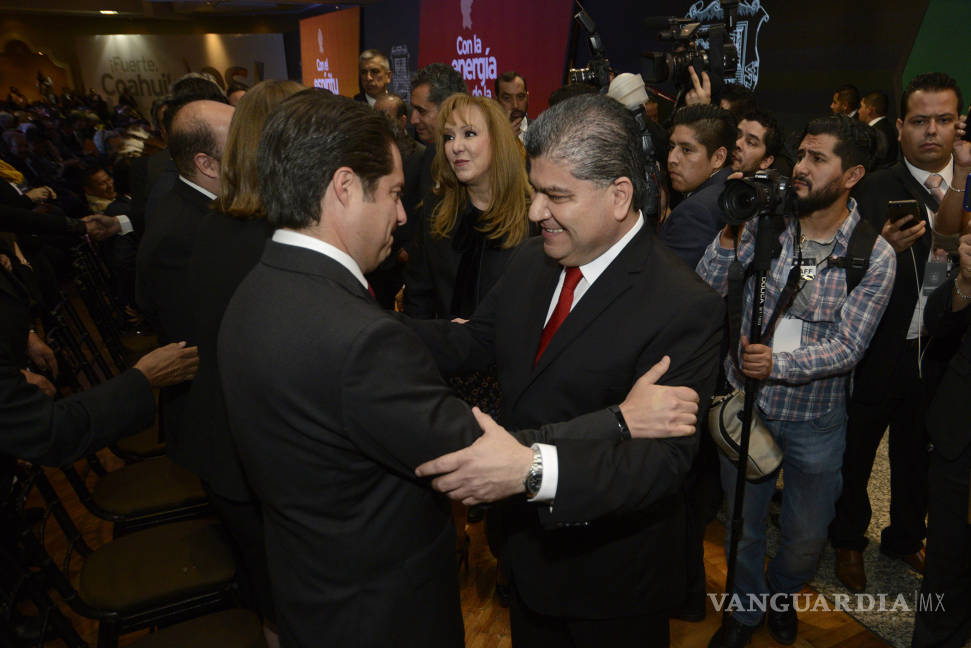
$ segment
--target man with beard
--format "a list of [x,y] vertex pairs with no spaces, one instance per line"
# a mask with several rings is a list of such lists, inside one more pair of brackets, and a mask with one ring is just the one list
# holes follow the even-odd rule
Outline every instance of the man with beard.
[[501,74],[495,81],[495,97],[506,113],[514,133],[523,141],[528,125],[528,119],[527,115],[529,103],[529,95],[525,79],[516,71],[511,70]]
[[[746,377],[762,381],[756,400],[761,417],[782,450],[785,493],[780,521],[782,538],[777,553],[765,570],[766,522],[776,479],[746,485],[742,516],[744,520],[732,597],[737,596],[742,604],[716,633],[709,646],[744,647],[762,620],[766,608],[769,631],[777,642],[790,645],[796,639],[798,624],[793,597],[814,574],[841,487],[841,465],[845,440],[847,380],[873,336],[889,298],[896,266],[894,251],[886,241],[876,236],[865,273],[854,288],[847,285],[847,272],[837,258],[852,257],[850,238],[861,217],[849,192],[862,179],[872,159],[872,139],[864,124],[843,116],[833,116],[810,121],[798,148],[793,184],[798,200],[798,218],[787,217],[786,230],[780,235],[781,253],[770,263],[765,305],[766,323],[775,309],[781,309],[776,327],[763,333],[763,343],[753,344],[747,339],[756,282],[747,282],[743,299],[740,349],[733,349],[724,367],[734,388],[743,388]],[[737,249],[732,228],[726,226],[699,263],[698,273],[721,294],[727,293],[728,273]],[[757,223],[751,219],[740,232],[736,256],[743,265],[752,263]],[[737,466],[721,456],[721,475],[728,508],[732,508]],[[792,267],[798,264],[802,271],[793,300],[780,299]],[[761,609],[753,600],[769,604]]]
[[739,121],[735,148],[732,154],[731,163],[733,171],[741,172],[748,177],[758,171],[765,170],[772,166],[781,148],[781,134],[777,121],[770,115],[761,111],[755,111],[747,114]]

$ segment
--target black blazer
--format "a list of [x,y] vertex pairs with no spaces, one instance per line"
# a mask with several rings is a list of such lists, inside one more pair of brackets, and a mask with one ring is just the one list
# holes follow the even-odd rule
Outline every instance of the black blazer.
[[701,420],[715,385],[724,317],[724,301],[668,250],[646,225],[592,285],[564,322],[534,368],[533,361],[561,267],[544,254],[540,239],[527,240],[510,262],[506,272],[466,326],[440,321],[411,321],[431,349],[444,373],[462,373],[496,362],[502,395],[501,423],[510,429],[535,427],[549,421],[584,421],[573,435],[556,435],[559,469],[558,489],[553,506],[530,504],[521,496],[501,504],[505,534],[504,563],[528,608],[547,615],[583,618],[608,618],[663,611],[679,604],[685,588],[683,481],[698,447],[698,436],[665,440],[621,440],[601,432],[613,417],[605,408],[622,402],[635,380],[666,354],[672,357],[671,369],[662,379],[665,384],[688,385],[698,391],[702,405]]
[[[885,399],[900,355],[905,349],[905,340],[918,298],[917,284],[922,281],[931,243],[931,229],[928,222],[926,234],[907,250],[897,256],[897,270],[893,289],[886,310],[866,352],[855,370],[853,399],[863,403],[880,403]],[[902,160],[893,166],[867,175],[853,191],[861,217],[869,220],[878,233],[887,219],[887,201],[916,199],[922,207],[920,216],[927,223],[926,206],[936,211],[938,207],[936,199],[914,179]]]
[[[159,200],[147,214],[145,235],[140,241],[136,261],[136,300],[141,311],[156,330],[161,345],[185,340],[190,346],[196,344],[196,314],[188,277],[188,267],[194,244],[196,232],[204,216],[210,212],[211,200],[203,194],[177,179],[172,189]],[[183,449],[191,445],[184,410],[191,381],[162,389],[159,396],[160,416],[160,432],[166,438],[168,454],[176,461],[188,464],[189,459],[183,453]]]
[[871,127],[876,133],[878,140],[878,154],[875,164],[875,168],[886,168],[892,166],[898,162],[899,152],[899,148],[898,133],[894,123],[886,116]]
[[945,359],[943,375],[929,375],[925,367],[925,376],[932,399],[927,409],[926,420],[928,434],[934,445],[944,458],[953,460],[960,456],[971,442],[971,419],[968,415],[966,406],[971,389],[971,308],[966,308],[956,313],[952,311],[952,295],[954,279],[952,278],[936,289],[928,299],[925,311],[925,322],[931,334],[935,336],[936,355]]
[[731,168],[725,168],[720,170],[703,183],[699,188],[675,207],[660,228],[660,238],[669,248],[691,268],[694,269],[708,247],[725,225],[724,215],[718,203],[718,199],[723,190],[726,179],[732,172]]
[[187,273],[191,294],[187,299],[194,309],[196,318],[195,340],[199,348],[199,368],[190,388],[186,405],[187,434],[179,455],[180,463],[202,477],[217,494],[236,501],[248,501],[250,495],[230,433],[223,392],[219,376],[216,347],[218,332],[225,309],[239,284],[258,262],[273,228],[264,220],[237,220],[217,211],[212,211],[204,216],[198,230]]

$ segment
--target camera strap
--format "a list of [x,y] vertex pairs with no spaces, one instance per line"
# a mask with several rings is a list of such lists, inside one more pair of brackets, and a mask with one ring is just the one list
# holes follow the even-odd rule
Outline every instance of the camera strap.
[[[737,367],[740,363],[734,355],[739,346],[740,333],[744,292],[744,286],[753,273],[750,267],[743,266],[736,258],[729,267],[728,274],[728,286],[726,300],[729,324],[729,353]],[[771,336],[779,316],[787,310],[800,287],[801,270],[799,265],[793,265],[790,269],[786,283],[780,295],[775,308],[765,325],[763,341]]]
[[861,282],[869,267],[870,257],[878,235],[875,228],[869,222],[860,218],[849,238],[845,255],[841,257],[829,257],[828,262],[830,266],[843,268],[845,272],[846,290],[847,296]]

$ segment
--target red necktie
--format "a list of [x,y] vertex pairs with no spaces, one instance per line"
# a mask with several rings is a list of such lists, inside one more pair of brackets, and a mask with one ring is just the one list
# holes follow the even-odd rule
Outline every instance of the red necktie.
[[376,295],[369,281],[367,284],[367,289],[370,294],[372,298],[376,299]]
[[549,319],[542,332],[537,353],[534,360],[534,366],[536,365],[554,335],[570,312],[573,301],[575,288],[583,277],[582,273],[578,267],[568,267],[566,271],[562,288],[556,305]]

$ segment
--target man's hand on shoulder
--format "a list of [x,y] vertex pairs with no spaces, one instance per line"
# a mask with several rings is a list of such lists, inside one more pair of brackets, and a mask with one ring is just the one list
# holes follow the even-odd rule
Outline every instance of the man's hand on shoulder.
[[470,447],[436,458],[417,467],[415,474],[420,477],[439,475],[430,482],[433,488],[466,505],[473,505],[497,501],[524,492],[524,482],[532,462],[533,453],[530,448],[521,444],[489,416],[475,407],[471,410],[484,433]]
[[692,435],[695,431],[699,406],[699,396],[692,388],[660,385],[656,384],[670,367],[670,356],[664,356],[661,360],[636,381],[625,399],[619,406],[632,438],[666,438]]
[[186,341],[172,343],[154,350],[140,358],[134,367],[145,375],[152,387],[162,387],[174,385],[194,378],[198,367],[198,347],[186,347]]

